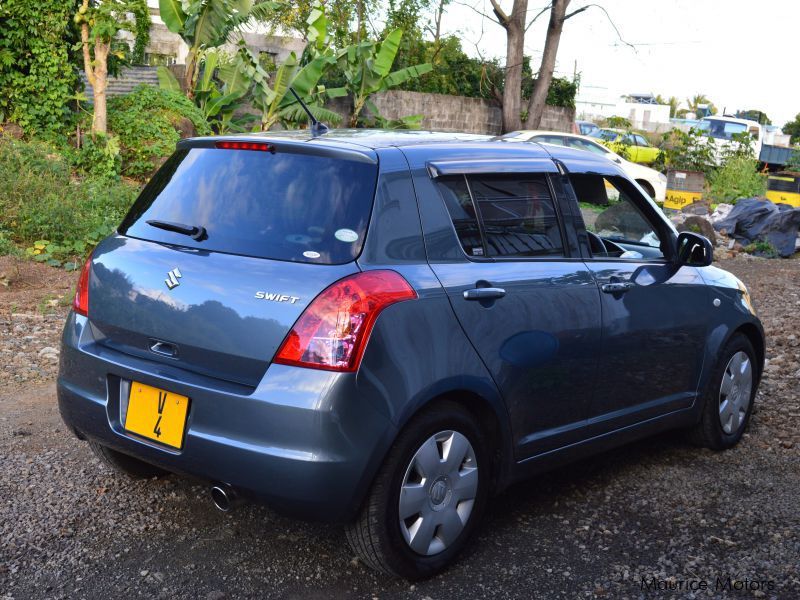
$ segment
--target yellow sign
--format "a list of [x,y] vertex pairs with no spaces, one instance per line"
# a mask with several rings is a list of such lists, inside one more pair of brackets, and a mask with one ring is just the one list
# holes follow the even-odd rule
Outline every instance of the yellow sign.
[[161,443],[177,448],[181,448],[189,400],[187,397],[162,390],[134,381],[131,385],[128,407],[124,426],[126,430]]
[[800,207],[800,193],[782,191],[772,190],[767,190],[766,195],[767,199],[777,204],[779,203],[788,204],[794,207]]
[[665,208],[677,209],[679,210],[688,205],[697,202],[702,199],[702,192],[694,192],[679,190],[671,190],[667,189],[664,205]]

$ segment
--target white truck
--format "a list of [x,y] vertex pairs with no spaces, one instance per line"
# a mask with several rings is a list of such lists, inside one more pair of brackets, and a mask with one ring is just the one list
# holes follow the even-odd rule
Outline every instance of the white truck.
[[731,143],[735,134],[749,133],[752,137],[754,143],[753,147],[755,156],[771,170],[778,169],[789,162],[791,156],[797,149],[791,147],[789,135],[783,134],[779,127],[765,126],[755,121],[729,116],[708,116],[701,119],[698,123],[698,128],[705,132],[714,142],[720,152]]

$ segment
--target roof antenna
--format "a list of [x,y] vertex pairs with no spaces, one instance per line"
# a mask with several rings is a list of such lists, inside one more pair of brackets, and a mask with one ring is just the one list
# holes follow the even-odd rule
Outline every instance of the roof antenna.
[[293,88],[289,86],[289,89],[297,101],[301,106],[308,116],[311,123],[311,128],[312,136],[316,137],[325,133],[329,130],[328,126],[322,123],[315,118],[308,107]]

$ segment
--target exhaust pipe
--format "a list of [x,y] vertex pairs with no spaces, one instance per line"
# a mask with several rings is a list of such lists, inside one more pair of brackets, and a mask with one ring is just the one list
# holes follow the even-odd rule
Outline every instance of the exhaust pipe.
[[212,500],[217,509],[223,512],[228,512],[234,508],[239,503],[240,499],[238,495],[232,487],[226,484],[216,484],[211,489],[211,494]]

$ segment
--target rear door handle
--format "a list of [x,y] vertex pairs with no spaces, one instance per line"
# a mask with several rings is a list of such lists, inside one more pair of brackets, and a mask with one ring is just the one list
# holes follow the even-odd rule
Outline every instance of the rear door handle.
[[168,357],[173,358],[177,357],[178,352],[177,347],[173,344],[166,342],[155,340],[150,340],[150,351],[154,353],[159,355]]
[[601,290],[606,293],[623,293],[635,287],[635,283],[628,281],[624,281],[620,282],[614,282],[606,283],[601,285]]
[[478,288],[466,290],[463,293],[463,297],[467,300],[491,300],[503,298],[506,293],[505,289],[492,287],[485,287],[483,288]]

